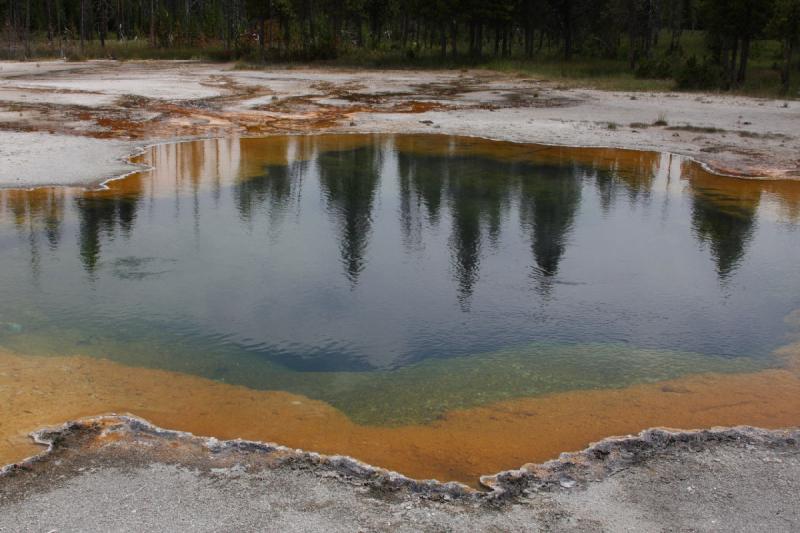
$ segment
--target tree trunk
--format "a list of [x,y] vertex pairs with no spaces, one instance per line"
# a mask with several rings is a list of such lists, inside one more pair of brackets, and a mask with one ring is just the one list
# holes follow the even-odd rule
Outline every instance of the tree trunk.
[[[268,21],[268,27],[266,30],[265,40],[267,41],[265,44],[268,50],[272,50],[273,40],[273,25],[272,4],[272,0],[267,0],[267,11],[266,18]],[[264,57],[266,58],[266,53]]]
[[308,0],[308,17],[309,33],[311,44],[314,45],[316,44],[316,40],[314,20],[314,9],[313,0]]
[[564,59],[569,60],[572,58],[573,48],[572,21],[571,10],[567,10],[568,14],[565,21],[564,40]]
[[155,47],[156,42],[155,31],[155,0],[150,0],[150,22],[149,26],[150,42],[150,47]]
[[739,45],[739,39],[734,39],[730,54],[730,60],[728,64],[728,76],[729,86],[731,87],[735,85],[736,78],[737,64]]
[[83,53],[85,45],[86,35],[86,23],[85,19],[86,11],[86,5],[85,7],[86,0],[80,0],[80,45],[81,53]]
[[567,60],[571,59],[573,52],[573,25],[572,0],[561,0],[561,7],[560,12],[564,43],[564,59]]
[[99,34],[101,44],[101,48],[105,50],[105,45],[107,32],[108,20],[108,0],[100,0],[100,7]]
[[264,61],[266,56],[266,17],[262,15],[259,19],[259,41],[260,53],[262,61]]
[[788,94],[790,87],[793,52],[794,44],[791,39],[788,39],[784,44],[784,52],[783,50],[784,62],[781,74],[782,93]]
[[192,41],[190,28],[191,24],[191,9],[190,0],[184,0],[184,42],[189,44],[191,47]]
[[362,21],[357,17],[354,22],[356,29],[356,43],[357,47],[362,48],[364,47],[364,39],[363,26]]
[[745,82],[747,69],[749,59],[750,45],[750,37],[744,37],[741,43],[741,51],[739,63],[739,67],[737,77],[737,83],[741,84]]
[[25,37],[25,52],[26,58],[30,58],[31,54],[31,41],[30,37],[31,31],[31,4],[30,0],[26,0]]
[[288,51],[291,45],[291,23],[288,17],[285,16],[281,18],[282,22],[282,28],[284,45],[284,51]]
[[122,0],[118,0],[117,3],[116,14],[117,12],[117,20],[115,21],[117,40],[122,42],[125,38],[125,31],[124,27],[125,21],[125,16],[124,5]]
[[451,23],[451,54],[454,61],[457,57],[458,53],[457,45],[458,29],[458,23],[454,18]]
[[58,35],[59,41],[59,47],[60,57],[64,58],[63,40],[64,42],[62,31],[61,16],[61,12],[59,8],[58,4],[56,4],[56,30]]
[[529,59],[533,57],[533,28],[530,23],[526,23],[524,33],[524,51],[525,57]]
[[371,40],[370,44],[372,49],[376,49],[379,47],[382,40],[382,22],[377,12],[373,10],[370,14],[370,26]]
[[476,57],[476,24],[474,20],[469,20],[469,53],[470,57]]
[[54,34],[53,35],[52,14],[52,0],[46,0],[46,5],[47,27],[47,39],[49,44],[52,45]]

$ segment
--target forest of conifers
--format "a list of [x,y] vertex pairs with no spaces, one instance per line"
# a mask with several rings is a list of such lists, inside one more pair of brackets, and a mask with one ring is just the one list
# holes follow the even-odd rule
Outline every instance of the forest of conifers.
[[[0,0],[4,57],[114,57],[120,53],[119,43],[135,43],[141,57],[169,57],[168,50],[199,50],[195,57],[256,61],[333,59],[363,52],[390,55],[411,63],[422,57],[448,62],[474,63],[488,57],[536,60],[540,58],[625,61],[630,71],[644,78],[675,78],[685,88],[735,88],[746,80],[755,42],[770,41],[767,60],[785,91],[800,62],[800,0]],[[702,36],[689,48],[681,37],[689,33]],[[161,51],[160,55],[146,55],[145,51]]]

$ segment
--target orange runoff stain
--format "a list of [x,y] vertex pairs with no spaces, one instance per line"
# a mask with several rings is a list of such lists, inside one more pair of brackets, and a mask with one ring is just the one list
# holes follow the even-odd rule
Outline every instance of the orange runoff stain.
[[649,427],[662,426],[689,429],[721,425],[745,424],[771,428],[800,425],[800,376],[797,364],[800,344],[783,350],[790,362],[786,367],[744,374],[700,374],[674,380],[615,389],[575,391],[539,397],[521,398],[447,413],[432,424],[387,427],[358,425],[327,403],[280,391],[260,391],[169,371],[129,367],[105,360],[80,356],[60,357],[33,357],[0,352],[0,464],[15,462],[38,451],[27,437],[28,432],[76,418],[112,412],[138,415],[162,427],[225,439],[238,438],[266,441],[328,454],[343,454],[417,478],[456,480],[476,486],[479,476],[557,457],[560,452],[576,450],[608,436],[630,434]]

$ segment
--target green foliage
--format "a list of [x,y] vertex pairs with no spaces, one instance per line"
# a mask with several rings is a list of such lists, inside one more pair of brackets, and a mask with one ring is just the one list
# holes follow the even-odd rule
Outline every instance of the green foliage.
[[673,63],[669,58],[662,57],[655,59],[647,59],[640,62],[635,71],[636,78],[669,79],[673,77],[674,68]]
[[20,59],[42,57],[95,58],[197,58],[241,61],[256,63],[315,60],[369,66],[457,67],[482,66],[535,73],[565,80],[589,79],[592,85],[619,88],[668,88],[673,80],[682,88],[724,88],[771,93],[792,88],[800,41],[800,0],[202,0],[0,0],[0,57]]
[[691,56],[685,63],[678,68],[675,74],[676,85],[679,89],[692,90],[710,90],[723,88],[727,80],[722,67],[707,60],[699,61],[696,56]]
[[789,94],[792,79],[791,72],[796,50],[800,47],[800,0],[776,0],[773,16],[768,27],[769,32],[780,41],[782,49],[782,62],[775,67],[780,73],[782,91]]

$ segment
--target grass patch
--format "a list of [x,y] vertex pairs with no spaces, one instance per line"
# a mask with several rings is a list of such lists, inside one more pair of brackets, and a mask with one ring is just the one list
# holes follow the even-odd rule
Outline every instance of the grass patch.
[[762,133],[747,131],[738,131],[736,134],[743,138],[767,139],[770,140],[783,140],[791,138],[785,134],[775,133]]
[[[59,42],[36,41],[32,43],[29,58],[42,60],[53,59],[64,59],[68,61],[83,61],[92,59],[135,60],[186,60],[231,61],[235,59],[235,53],[231,50],[226,50],[222,43],[213,43],[202,46],[180,46],[167,48],[155,47],[150,47],[146,40],[135,40],[119,41],[111,39],[106,41],[106,46],[102,47],[98,41],[87,41],[82,48],[79,41],[70,40]],[[0,47],[0,59],[11,60],[26,60],[25,50],[20,46],[12,48]]]
[[705,133],[709,134],[720,133],[724,133],[728,131],[723,129],[713,127],[709,127],[686,125],[680,126],[673,126],[666,128],[669,130],[681,131],[697,133]]
[[514,73],[556,83],[565,88],[589,88],[603,90],[642,92],[660,92],[673,90],[675,86],[674,80],[638,78],[628,68],[627,62],[618,60],[589,59],[585,60],[575,60],[567,62],[556,58],[538,58],[533,60],[513,59],[500,59],[487,61],[479,66],[487,69],[503,72]]
[[787,135],[779,133],[769,133],[771,132],[762,133],[742,130],[736,131],[713,127],[688,125],[669,126],[665,129],[673,131],[681,131],[702,134],[734,134],[744,138],[758,139],[777,140],[784,140],[789,138]]

